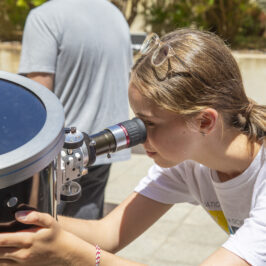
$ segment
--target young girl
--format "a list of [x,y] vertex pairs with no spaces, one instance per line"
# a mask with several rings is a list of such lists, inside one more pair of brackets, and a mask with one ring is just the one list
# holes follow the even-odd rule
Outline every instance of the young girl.
[[107,216],[100,221],[87,221],[64,217],[60,217],[57,223],[50,215],[33,212],[17,212],[17,219],[22,222],[39,226],[36,232],[23,232],[0,235],[0,264],[13,265],[95,265],[95,252],[97,265],[143,265],[128,261],[111,254],[119,250],[135,239],[176,203],[185,202],[200,204],[229,235],[228,240],[201,265],[266,265],[266,162],[265,136],[266,126],[266,107],[255,103],[245,95],[239,68],[233,57],[223,41],[213,34],[189,29],[180,29],[160,38],[154,34],[148,37],[141,50],[141,54],[132,71],[129,93],[130,104],[135,114],[145,122],[147,129],[147,140],[144,145],[147,155],[153,158],[155,164],[129,197]]

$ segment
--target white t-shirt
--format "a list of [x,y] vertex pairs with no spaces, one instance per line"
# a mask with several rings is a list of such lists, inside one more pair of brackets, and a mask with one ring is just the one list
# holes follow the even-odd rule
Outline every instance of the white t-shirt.
[[162,168],[157,165],[151,167],[146,177],[142,179],[136,188],[135,191],[149,198],[163,203],[170,204],[185,202],[189,202],[195,204],[200,204],[223,229],[230,235],[228,240],[222,246],[236,254],[251,264],[257,266],[266,265],[266,149],[264,145],[248,168],[240,175],[226,182],[220,182],[216,172],[194,161],[186,161],[172,168]]

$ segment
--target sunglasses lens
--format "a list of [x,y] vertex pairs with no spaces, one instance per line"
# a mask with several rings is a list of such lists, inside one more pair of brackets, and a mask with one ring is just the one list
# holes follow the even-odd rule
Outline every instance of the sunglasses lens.
[[163,64],[168,57],[169,52],[170,48],[169,45],[164,45],[160,47],[154,52],[154,53],[152,57],[152,62],[155,66],[159,66]]
[[142,45],[140,50],[141,54],[147,54],[154,46],[157,42],[158,42],[159,38],[157,34],[151,34],[153,35],[148,35],[144,41]]

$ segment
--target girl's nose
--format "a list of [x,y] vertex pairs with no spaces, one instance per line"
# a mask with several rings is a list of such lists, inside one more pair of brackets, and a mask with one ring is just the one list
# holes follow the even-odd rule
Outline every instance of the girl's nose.
[[150,149],[150,145],[148,135],[147,136],[146,140],[143,144],[143,146],[145,150],[149,150]]

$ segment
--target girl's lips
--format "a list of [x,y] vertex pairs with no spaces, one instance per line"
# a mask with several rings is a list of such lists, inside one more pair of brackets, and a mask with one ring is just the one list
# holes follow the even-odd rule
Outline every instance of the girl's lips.
[[156,155],[156,152],[152,152],[146,151],[146,152],[149,157],[154,157],[152,156]]

